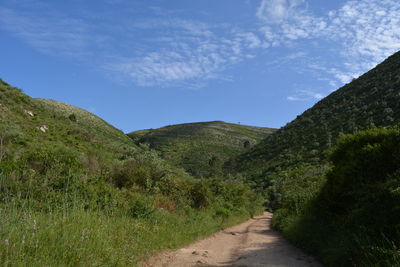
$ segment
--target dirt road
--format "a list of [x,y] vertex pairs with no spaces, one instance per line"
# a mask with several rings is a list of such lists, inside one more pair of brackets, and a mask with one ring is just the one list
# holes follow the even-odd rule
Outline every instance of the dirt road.
[[188,267],[192,266],[201,267],[235,267],[288,266],[298,267],[313,266],[321,266],[312,259],[312,258],[290,244],[277,232],[271,229],[271,225],[272,213],[266,213],[262,216],[256,217],[246,222],[215,234],[208,238],[197,242],[185,248],[180,249],[176,251],[161,253],[139,266],[154,267]]

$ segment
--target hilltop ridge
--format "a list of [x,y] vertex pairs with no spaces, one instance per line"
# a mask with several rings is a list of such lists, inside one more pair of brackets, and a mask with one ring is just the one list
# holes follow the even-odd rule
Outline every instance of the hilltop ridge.
[[209,122],[201,122],[172,125],[167,126],[157,129],[139,130],[128,134],[137,144],[149,144],[151,148],[160,151],[162,157],[176,166],[182,167],[190,173],[198,177],[205,177],[222,174],[222,166],[228,159],[241,153],[249,149],[270,134],[276,131],[276,129],[243,125],[239,124],[228,123],[221,121],[211,121]]

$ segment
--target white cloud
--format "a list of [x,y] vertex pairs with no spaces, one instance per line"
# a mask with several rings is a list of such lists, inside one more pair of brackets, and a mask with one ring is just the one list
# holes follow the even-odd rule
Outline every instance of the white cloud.
[[217,51],[214,51],[212,46],[208,47],[202,47],[193,52],[181,54],[169,51],[156,52],[150,53],[143,57],[127,59],[122,60],[126,62],[119,61],[108,66],[108,67],[124,74],[129,78],[134,80],[139,86],[167,86],[172,84],[198,80],[206,80],[214,77],[215,73],[227,62]]
[[[291,52],[277,60],[270,60],[268,64],[282,64],[298,59],[303,64],[315,59],[317,64],[308,64],[308,68],[321,76],[331,86],[347,83],[390,55],[400,49],[400,2],[396,0],[348,0],[339,9],[326,12],[325,16],[317,16],[311,12],[306,0],[261,0],[256,15],[260,23],[257,31],[253,29],[233,29],[227,25],[213,25],[199,21],[170,16],[162,16],[162,10],[158,11],[156,19],[122,19],[112,25],[113,19],[101,21],[100,25],[108,27],[107,30],[99,29],[84,18],[78,19],[58,13],[54,14],[49,10],[39,12],[25,13],[17,9],[0,8],[0,28],[10,32],[41,52],[53,55],[62,55],[96,62],[96,67],[107,61],[105,69],[141,86],[161,86],[196,84],[208,79],[222,78],[222,72],[234,65],[258,56],[261,49],[273,49],[280,46],[285,46],[291,48],[305,40],[319,42],[334,43],[337,50],[325,52],[332,55],[336,62],[322,61],[327,57],[312,58],[313,54],[305,45],[302,49],[292,50],[304,52]],[[317,98],[320,96],[298,92],[290,99]],[[114,38],[115,28],[124,39],[124,43],[119,42],[120,38]]]
[[325,97],[325,95],[321,93],[319,93],[309,90],[297,90],[295,94],[287,97],[287,100],[292,101],[303,101],[316,100],[320,100]]
[[400,49],[400,2],[392,0],[364,0],[360,1],[349,1],[339,9],[325,32],[325,36],[344,43],[345,48],[344,55],[355,59],[362,60],[362,64],[369,64],[368,67],[381,61],[391,54]]
[[[324,65],[323,70],[325,74],[331,75],[333,79],[342,84],[350,81],[382,61],[387,57],[400,49],[400,2],[396,0],[351,0],[346,2],[337,10],[330,10],[325,17],[312,14],[307,8],[304,1],[274,0],[262,0],[256,15],[263,24],[260,29],[266,41],[273,46],[290,45],[294,42],[312,39],[325,42],[335,42],[336,50],[328,53],[337,53],[335,59],[341,60],[340,67],[329,62],[319,62]],[[329,84],[337,83],[333,81]]]
[[[114,75],[126,81],[132,81],[140,86],[161,86],[182,85],[196,87],[205,80],[213,79],[219,77],[221,72],[232,65],[255,57],[254,50],[263,46],[259,37],[251,32],[239,31],[233,32],[225,26],[207,24],[199,21],[176,18],[162,17],[155,19],[123,20],[123,23],[116,25],[107,25],[108,32],[90,25],[87,21],[65,16],[46,7],[39,12],[24,13],[16,9],[0,8],[0,28],[10,32],[43,53],[77,58],[104,68],[110,76]],[[123,34],[124,41],[121,45],[112,34]],[[151,33],[142,36],[142,32]]]
[[325,29],[326,23],[320,18],[311,15],[306,8],[304,0],[262,0],[257,12],[257,16],[264,24],[260,29],[266,40],[270,42],[274,46],[285,44],[291,41],[303,38],[309,38],[313,37],[316,31]]
[[245,33],[241,33],[237,34],[237,37],[243,39],[240,41],[247,43],[245,44],[248,48],[252,49],[259,48],[262,46],[262,43],[258,36],[251,32],[243,32]]
[[303,99],[293,96],[289,96],[288,95],[287,100],[292,101],[303,101]]
[[296,14],[296,8],[305,1],[303,0],[262,0],[260,5],[257,11],[257,17],[263,20],[264,22],[272,24],[277,23],[281,23],[282,21],[286,20]]
[[[164,37],[162,31],[157,38],[165,40],[163,47],[155,50],[142,52],[136,56],[123,58],[119,57],[106,67],[110,70],[113,70],[123,74],[126,78],[131,80],[141,86],[170,86],[175,85],[187,87],[198,87],[206,80],[218,78],[223,79],[221,72],[238,63],[256,57],[255,50],[265,47],[260,38],[256,33],[237,30],[233,31],[225,26],[211,25],[190,21],[174,19],[166,21],[161,20],[155,21],[144,21],[132,25],[139,27],[159,31],[160,28],[167,27],[168,30]],[[169,36],[175,36],[171,40]]]

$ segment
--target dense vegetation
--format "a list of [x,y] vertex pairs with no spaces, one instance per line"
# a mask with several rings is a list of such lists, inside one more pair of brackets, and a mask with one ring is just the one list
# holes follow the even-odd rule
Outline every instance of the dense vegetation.
[[353,133],[358,130],[368,129],[371,125],[382,126],[389,126],[400,122],[400,53],[396,53],[370,71],[329,95],[272,135],[267,137],[250,150],[231,161],[227,166],[228,171],[235,169],[241,172],[246,172],[250,178],[255,180],[265,188],[269,186],[271,181],[269,175],[305,162],[319,166],[327,163],[325,151],[335,144],[336,140],[340,133]]
[[400,51],[370,71],[330,95],[245,153],[225,164],[226,172],[238,171],[255,184],[260,192],[263,192],[267,199],[266,205],[274,212],[274,226],[281,230],[289,239],[316,255],[326,266],[400,266],[399,237],[399,186],[400,142],[398,128],[388,129],[375,127],[390,127],[400,122]]
[[266,197],[266,206],[275,212],[273,224],[291,240],[315,255],[327,266],[400,266],[399,190],[400,186],[400,126],[392,126],[400,122],[400,53],[396,53],[372,70],[331,94],[278,131],[270,129],[215,122],[175,125],[153,130],[142,130],[126,135],[89,112],[56,101],[31,98],[0,80],[0,264],[6,266],[22,265],[45,266],[70,265],[123,266],[132,265],[157,250],[179,246],[259,212],[263,200],[249,188],[248,184]]
[[131,266],[152,253],[163,248],[175,248],[253,215],[261,210],[262,200],[240,181],[223,179],[217,177],[200,180],[195,179],[183,170],[171,165],[159,157],[157,153],[144,145],[136,146],[129,137],[89,112],[59,102],[31,98],[0,80],[0,266]]
[[276,129],[248,126],[237,124],[227,123],[220,121],[214,121],[210,122],[191,123],[167,126],[159,129],[143,130],[138,131],[128,134],[137,144],[146,143],[151,147],[161,152],[161,156],[169,162],[176,166],[182,167],[191,174],[197,177],[211,177],[217,175],[222,175],[223,169],[223,165],[227,160],[248,150],[264,138],[275,131]]
[[[320,190],[304,190],[304,186],[285,184],[283,189],[285,196],[282,200],[282,208],[275,213],[274,225],[293,241],[316,255],[328,266],[400,266],[400,226],[399,221],[400,199],[400,127],[390,128],[374,128],[348,135],[342,135],[330,156],[333,166],[327,173],[325,177],[312,175]],[[310,184],[310,179],[306,177],[305,180]],[[301,191],[292,191],[301,187]]]

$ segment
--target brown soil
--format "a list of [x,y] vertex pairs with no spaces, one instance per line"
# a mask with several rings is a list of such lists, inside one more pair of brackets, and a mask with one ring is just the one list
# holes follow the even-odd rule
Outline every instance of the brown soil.
[[256,217],[246,222],[215,234],[203,240],[197,242],[187,247],[174,251],[164,252],[139,265],[145,267],[188,267],[192,266],[201,267],[234,267],[289,266],[297,267],[314,266],[321,266],[312,258],[300,250],[296,248],[283,238],[280,233],[271,229],[271,225],[272,213],[266,213],[262,216]]

